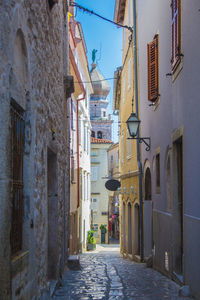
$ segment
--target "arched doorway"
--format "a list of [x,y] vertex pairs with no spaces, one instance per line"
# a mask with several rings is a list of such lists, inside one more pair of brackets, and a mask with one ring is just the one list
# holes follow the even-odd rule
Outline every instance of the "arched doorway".
[[134,254],[136,255],[140,255],[140,215],[139,206],[137,202],[134,207]]
[[125,223],[126,217],[126,213],[125,211],[126,207],[124,201],[123,204],[123,251],[125,254],[126,250],[126,221]]
[[132,207],[130,201],[128,204],[128,254],[132,254]]
[[145,170],[144,185],[145,189],[144,194],[145,195],[144,202],[144,256],[147,257],[151,255],[152,254],[153,240],[153,235],[152,208],[152,196],[151,177],[151,172],[149,166],[147,166]]
[[152,200],[151,184],[151,174],[150,169],[148,166],[145,173],[145,200]]

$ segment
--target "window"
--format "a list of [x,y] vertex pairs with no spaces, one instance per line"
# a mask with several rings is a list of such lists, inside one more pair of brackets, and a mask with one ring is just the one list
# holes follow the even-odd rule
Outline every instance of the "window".
[[92,208],[93,212],[97,212],[98,208],[98,199],[96,198],[91,198],[91,210]]
[[172,46],[171,60],[172,70],[175,70],[177,66],[180,62],[181,58],[181,9],[181,5],[180,1],[182,0],[171,0],[171,10],[172,14],[171,21],[172,43],[171,48]]
[[102,139],[102,133],[103,132],[99,131],[97,133],[97,138]]
[[98,156],[98,150],[96,149],[94,150],[92,150],[91,153],[91,157],[94,157]]
[[54,5],[54,4],[58,3],[58,0],[48,0],[49,5],[50,9],[52,9]]
[[98,177],[98,167],[92,166],[91,169],[91,181],[97,181]]
[[11,114],[11,160],[12,166],[11,164],[12,176],[12,194],[11,198],[12,208],[11,233],[11,249],[12,255],[17,253],[18,251],[22,250],[22,243],[23,221],[23,192],[24,186],[23,175],[24,161],[23,163],[24,150],[24,131],[25,133],[23,114],[23,110],[18,104],[13,101],[10,112]]
[[101,213],[103,217],[104,214],[104,216],[109,214],[107,213],[109,212],[105,211]]
[[91,133],[91,137],[95,137],[95,132],[93,130]]
[[159,95],[159,85],[158,66],[158,59],[159,55],[158,42],[158,36],[157,34],[152,42],[151,42],[147,45],[148,59],[148,100],[153,102],[156,101]]
[[156,156],[156,192],[159,193],[160,193],[160,153],[157,153]]
[[104,110],[102,110],[102,117],[105,118],[106,116],[106,111]]

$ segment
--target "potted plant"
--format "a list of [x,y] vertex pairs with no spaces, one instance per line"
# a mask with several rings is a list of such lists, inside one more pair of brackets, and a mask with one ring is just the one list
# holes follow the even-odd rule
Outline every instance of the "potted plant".
[[94,232],[95,231],[92,230],[88,231],[87,236],[87,248],[88,252],[90,250],[94,250],[96,247],[96,241],[94,236]]

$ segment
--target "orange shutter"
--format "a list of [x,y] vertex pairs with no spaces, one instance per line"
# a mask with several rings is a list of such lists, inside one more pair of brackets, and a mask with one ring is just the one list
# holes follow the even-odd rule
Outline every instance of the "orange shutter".
[[156,100],[158,96],[159,85],[158,70],[158,35],[156,35],[154,40],[147,45],[148,57],[148,100],[151,101],[156,101]]

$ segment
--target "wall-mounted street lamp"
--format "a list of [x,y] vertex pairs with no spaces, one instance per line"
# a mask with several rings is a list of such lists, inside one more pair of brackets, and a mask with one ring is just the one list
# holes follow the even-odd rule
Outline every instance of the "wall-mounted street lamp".
[[137,118],[136,114],[132,112],[130,116],[127,121],[126,121],[129,132],[129,135],[132,136],[128,139],[134,139],[139,140],[140,143],[144,142],[146,146],[146,151],[149,151],[150,149],[150,137],[138,137],[139,126],[141,121]]

